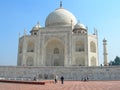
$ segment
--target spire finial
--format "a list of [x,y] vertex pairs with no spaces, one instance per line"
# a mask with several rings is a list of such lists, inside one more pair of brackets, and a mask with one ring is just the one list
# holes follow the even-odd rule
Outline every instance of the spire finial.
[[38,20],[37,25],[40,25],[39,21]]
[[41,27],[40,26],[39,20],[36,25],[37,28]]
[[97,35],[98,35],[97,29],[94,27],[94,34]]
[[60,8],[62,8],[62,1],[60,0]]
[[86,28],[88,31],[88,26],[86,24]]
[[25,28],[24,31],[24,36],[25,36],[27,32]]

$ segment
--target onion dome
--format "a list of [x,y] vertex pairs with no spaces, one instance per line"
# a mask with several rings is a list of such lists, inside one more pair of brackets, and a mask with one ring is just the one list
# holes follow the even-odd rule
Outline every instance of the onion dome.
[[40,24],[39,23],[38,21],[37,24],[31,29],[33,30],[37,30],[41,28]]
[[74,27],[74,29],[86,29],[86,28],[83,24],[79,23],[77,23]]
[[76,18],[72,13],[65,9],[61,7],[57,9],[49,14],[46,19],[45,25],[46,27],[53,26],[69,26],[73,25],[73,26],[77,23]]
[[87,33],[87,29],[83,24],[79,23],[77,23],[74,27],[73,32],[76,33]]
[[41,28],[40,23],[39,25],[39,21],[32,29],[31,32],[30,30],[31,35],[37,35],[38,30]]

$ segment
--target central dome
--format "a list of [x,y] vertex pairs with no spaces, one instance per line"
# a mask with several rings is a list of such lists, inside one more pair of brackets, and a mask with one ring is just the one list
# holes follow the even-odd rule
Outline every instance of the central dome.
[[57,9],[51,13],[50,13],[46,19],[45,25],[46,27],[49,26],[70,26],[72,22],[72,25],[75,25],[77,22],[75,16],[70,12],[63,8],[59,8]]

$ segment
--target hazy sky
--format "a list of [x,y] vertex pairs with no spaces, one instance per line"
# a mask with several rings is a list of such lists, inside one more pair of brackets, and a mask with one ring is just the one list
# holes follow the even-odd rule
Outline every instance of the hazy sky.
[[[0,0],[0,65],[16,65],[17,63],[18,43],[19,34],[18,36],[19,31],[23,36],[24,29],[27,29],[27,32],[29,35],[29,31],[33,28],[39,20],[41,26],[44,27],[45,22],[46,18],[50,12],[54,11],[55,9],[59,7],[59,4],[60,0]],[[94,30],[93,29],[94,27],[97,28],[98,32],[99,42],[99,62],[100,64],[103,63],[103,44],[102,42],[103,38],[106,38],[108,42],[108,57],[109,61],[114,59],[116,56],[120,56],[120,34],[120,0],[62,0],[63,4],[63,7],[73,13],[79,21],[86,26],[88,26],[88,31],[91,35],[92,34]]]

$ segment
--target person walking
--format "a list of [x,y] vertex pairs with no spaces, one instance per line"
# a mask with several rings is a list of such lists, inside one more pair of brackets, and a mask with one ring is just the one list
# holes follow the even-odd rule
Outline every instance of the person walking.
[[64,77],[62,75],[60,79],[61,79],[61,84],[65,83],[64,82]]
[[58,76],[56,74],[55,77],[55,85],[57,82]]

